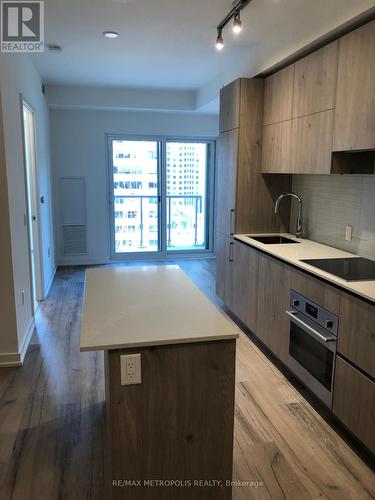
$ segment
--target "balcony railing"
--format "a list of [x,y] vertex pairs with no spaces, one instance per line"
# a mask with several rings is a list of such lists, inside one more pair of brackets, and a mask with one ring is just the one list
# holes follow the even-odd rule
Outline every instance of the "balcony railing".
[[[204,242],[198,244],[199,232],[199,214],[201,214],[203,209],[203,195],[166,195],[167,226],[167,248],[176,247],[202,247]],[[143,249],[147,247],[144,242],[145,230],[145,220],[150,226],[154,222],[150,215],[145,215],[145,204],[146,200],[155,200],[154,203],[157,207],[161,200],[159,196],[143,195],[131,195],[127,196],[114,196],[115,212],[120,211],[124,212],[124,216],[130,226],[132,221],[134,221],[134,225],[138,225],[138,231],[134,232],[139,235],[139,249]],[[192,207],[192,212],[190,217],[186,213],[187,231],[189,226],[194,229],[193,240],[190,245],[184,244],[178,246],[178,242],[173,242],[173,230],[179,226],[176,220],[176,214],[173,209],[180,208],[180,218],[184,218],[185,215],[182,207]],[[131,205],[127,205],[126,200],[139,200],[138,209]],[[128,218],[125,215],[128,212],[137,212],[134,217]],[[118,221],[124,218],[115,218],[115,224],[120,225]],[[122,233],[129,237],[131,233],[126,231]],[[120,199],[125,201],[119,204]],[[137,247],[132,247],[133,252]],[[185,203],[177,203],[175,203],[181,201]]]

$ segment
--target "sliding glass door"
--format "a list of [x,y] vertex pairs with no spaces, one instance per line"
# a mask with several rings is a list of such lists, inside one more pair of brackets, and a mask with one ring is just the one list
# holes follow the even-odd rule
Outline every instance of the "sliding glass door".
[[192,251],[207,249],[207,225],[208,221],[207,214],[207,173],[208,147],[207,143],[177,142],[166,142],[166,185],[167,215],[167,251]]
[[212,189],[213,185],[212,172],[214,157],[214,141],[186,141],[165,139],[153,140],[146,138],[138,139],[122,136],[109,136],[109,180],[110,184],[112,259],[121,260],[163,257],[174,254],[191,254],[210,251],[212,238]]
[[111,193],[113,254],[156,253],[160,252],[160,233],[159,229],[160,211],[159,174],[160,169],[159,165],[160,147],[157,141],[122,140],[113,138],[110,143],[111,159]]

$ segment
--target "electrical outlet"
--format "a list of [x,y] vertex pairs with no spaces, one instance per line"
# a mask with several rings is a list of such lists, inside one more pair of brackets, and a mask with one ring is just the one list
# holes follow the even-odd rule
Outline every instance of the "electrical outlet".
[[141,371],[141,354],[133,354],[129,355],[124,355],[120,356],[121,372],[121,385],[130,385],[141,384],[142,380]]
[[352,241],[352,231],[353,229],[351,225],[347,225],[346,228],[345,237],[345,241]]

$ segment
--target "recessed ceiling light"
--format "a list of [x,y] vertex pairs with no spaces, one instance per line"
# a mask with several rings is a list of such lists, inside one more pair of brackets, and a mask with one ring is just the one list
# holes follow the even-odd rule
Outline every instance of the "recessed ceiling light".
[[114,31],[104,31],[103,34],[105,37],[110,38],[117,38],[119,35],[120,34]]
[[62,47],[60,45],[54,44],[47,44],[47,47],[48,51],[52,52],[56,52],[58,53],[62,51]]

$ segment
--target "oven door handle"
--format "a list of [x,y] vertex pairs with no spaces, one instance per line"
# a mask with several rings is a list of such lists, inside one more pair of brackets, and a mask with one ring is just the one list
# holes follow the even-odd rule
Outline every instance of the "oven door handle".
[[326,342],[324,343],[336,341],[336,337],[332,336],[333,337],[326,337],[322,335],[309,325],[296,316],[297,312],[295,311],[288,311],[287,309],[286,313],[291,319],[294,322],[301,327],[306,330],[314,337],[321,341]]

